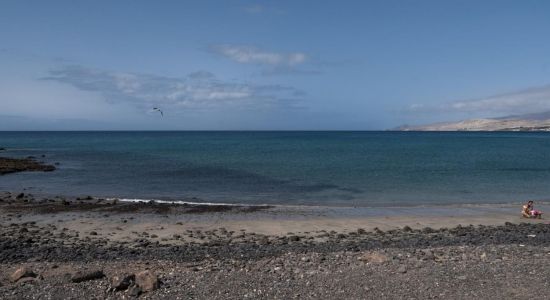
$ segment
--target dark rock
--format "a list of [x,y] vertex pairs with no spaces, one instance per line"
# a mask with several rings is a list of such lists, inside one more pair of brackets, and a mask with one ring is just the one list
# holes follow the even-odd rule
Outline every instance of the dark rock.
[[376,227],[373,229],[375,233],[380,234],[384,234],[384,231],[381,230],[377,227]]
[[434,233],[435,231],[435,230],[429,227],[426,227],[422,229],[422,232],[425,233]]
[[104,277],[105,277],[105,275],[102,270],[92,270],[90,271],[80,271],[76,273],[71,277],[71,281],[75,283],[79,283],[81,282],[100,279]]
[[120,275],[117,275],[111,278],[111,287],[116,290],[120,291],[121,290],[125,290],[132,285],[135,281],[135,275],[133,274],[124,274]]
[[8,158],[4,157],[0,157],[0,175],[17,172],[28,171],[51,171],[55,170],[55,167],[51,165],[47,165],[40,162],[35,161],[33,157],[29,157],[25,159]]
[[295,242],[300,241],[300,237],[299,237],[295,235],[291,235],[290,237],[289,235],[289,240]]
[[139,286],[133,285],[135,286],[130,287],[128,291],[128,295],[132,297],[138,297],[142,292],[141,288]]

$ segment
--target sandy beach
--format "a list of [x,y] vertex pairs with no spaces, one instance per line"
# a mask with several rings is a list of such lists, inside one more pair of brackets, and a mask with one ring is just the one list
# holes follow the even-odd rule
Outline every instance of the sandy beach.
[[[372,208],[301,206],[262,206],[181,204],[128,202],[90,197],[76,198],[63,197],[43,198],[27,194],[3,192],[0,198],[0,264],[2,268],[0,291],[8,299],[57,298],[83,298],[118,299],[137,297],[156,299],[210,299],[277,298],[420,299],[442,298],[529,299],[529,286],[535,286],[542,291],[550,290],[550,229],[547,220],[521,219],[518,204]],[[539,209],[549,211],[549,204],[538,204]],[[17,272],[29,275],[14,279]],[[119,284],[125,278],[129,285]]]

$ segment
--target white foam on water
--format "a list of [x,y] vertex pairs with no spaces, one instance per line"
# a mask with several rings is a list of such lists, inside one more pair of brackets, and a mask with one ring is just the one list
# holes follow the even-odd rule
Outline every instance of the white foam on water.
[[155,203],[164,204],[169,204],[190,205],[194,205],[217,206],[272,206],[274,205],[262,204],[255,204],[251,205],[251,204],[227,203],[223,203],[201,202],[177,201],[164,200],[152,199],[141,199],[133,198],[135,199],[127,198],[106,198],[106,200],[114,201],[115,200],[123,202],[142,203],[148,203],[152,201]]

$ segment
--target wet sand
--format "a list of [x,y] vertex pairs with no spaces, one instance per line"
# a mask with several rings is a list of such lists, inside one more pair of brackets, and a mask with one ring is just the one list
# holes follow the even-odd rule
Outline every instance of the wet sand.
[[[406,226],[416,229],[430,227],[434,229],[473,225],[483,225],[490,226],[524,222],[533,223],[550,223],[544,220],[522,218],[520,214],[521,204],[462,205],[442,206],[370,208],[366,207],[277,206],[194,205],[183,207],[179,204],[159,204],[122,202],[102,201],[98,204],[96,199],[72,201],[72,205],[60,206],[46,204],[34,204],[30,205],[23,203],[0,207],[5,212],[2,218],[4,222],[14,221],[12,217],[6,217],[8,212],[25,212],[16,220],[20,222],[35,222],[42,225],[60,223],[84,235],[92,231],[114,240],[129,240],[135,237],[133,233],[146,231],[161,238],[171,236],[184,230],[213,230],[221,227],[234,231],[244,230],[264,235],[283,235],[289,232],[297,233],[326,231],[353,232],[360,228],[369,231],[376,229],[385,230],[400,229]],[[550,211],[550,205],[545,203],[536,205],[541,211]]]

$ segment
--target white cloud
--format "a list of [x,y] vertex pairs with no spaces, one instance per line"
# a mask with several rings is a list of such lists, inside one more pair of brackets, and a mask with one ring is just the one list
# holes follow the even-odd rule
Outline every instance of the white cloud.
[[223,44],[225,45],[215,45],[210,47],[213,52],[239,63],[248,64],[254,64],[276,66],[290,66],[290,67],[302,64],[307,61],[307,55],[299,52],[291,53],[281,53],[263,50],[259,48],[251,46]]
[[263,5],[259,4],[253,4],[246,6],[242,7],[242,10],[247,13],[251,15],[270,14],[283,14],[287,13],[285,11],[281,9],[276,7]]
[[201,109],[228,107],[243,109],[263,109],[277,107],[292,107],[294,102],[299,101],[304,93],[291,87],[275,85],[259,85],[244,83],[225,82],[218,79],[210,72],[202,71],[192,73],[183,78],[172,78],[160,76],[125,72],[115,72],[93,69],[80,66],[68,66],[50,71],[50,75],[44,79],[68,84],[80,90],[100,93],[108,102],[115,103],[122,102],[131,104],[145,111],[152,106],[160,106],[174,110]]
[[496,95],[483,98],[467,100],[461,100],[437,106],[433,106],[421,104],[413,104],[408,108],[412,111],[420,112],[427,111],[435,111],[447,113],[471,113],[493,115],[520,114],[541,112],[544,111],[550,111],[550,85],[534,87],[514,92]]
[[246,6],[242,9],[246,12],[252,14],[257,14],[261,13],[265,11],[265,7],[261,5],[257,4],[254,5]]

